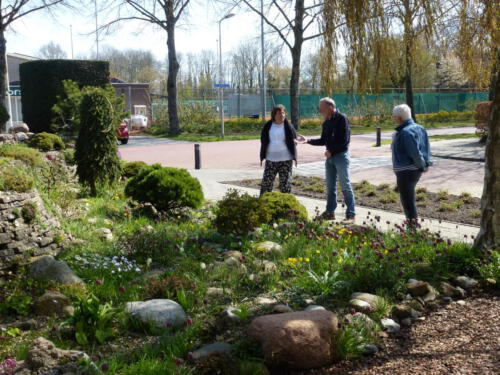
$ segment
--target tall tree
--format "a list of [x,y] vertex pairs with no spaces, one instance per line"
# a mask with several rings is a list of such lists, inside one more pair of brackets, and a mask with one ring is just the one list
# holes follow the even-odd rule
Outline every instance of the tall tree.
[[5,33],[10,26],[18,20],[32,13],[55,6],[55,5],[63,3],[64,0],[9,0],[5,1],[0,1],[0,83],[0,103],[3,104],[5,100],[7,82],[6,84],[7,63],[6,58],[6,42]]
[[[291,121],[297,128],[300,122],[299,109],[299,94],[302,50],[304,43],[322,35],[315,26],[319,20],[322,10],[323,4],[321,0],[266,0],[263,13],[260,11],[260,0],[241,0],[246,6],[261,17],[264,21],[278,36],[290,51],[292,59],[292,67],[290,81],[290,95]],[[240,1],[233,0],[239,4]]]
[[[491,91],[493,96],[490,118],[488,124],[488,137],[486,145],[485,158],[485,175],[483,193],[481,201],[481,209],[482,213],[480,231],[475,243],[476,247],[483,249],[500,249],[500,73],[497,69],[493,81],[494,83]],[[500,63],[500,54],[499,52],[497,62]]]
[[52,41],[50,41],[50,42],[44,45],[39,49],[38,54],[39,57],[45,59],[66,59],[67,55],[60,45]]
[[137,20],[149,23],[158,27],[165,31],[167,35],[168,63],[167,91],[168,103],[168,115],[170,132],[173,136],[179,134],[180,130],[177,102],[177,79],[180,67],[177,55],[175,36],[176,27],[179,20],[185,12],[191,0],[118,0],[119,8],[128,8],[129,16],[122,16],[111,23],[129,20]]

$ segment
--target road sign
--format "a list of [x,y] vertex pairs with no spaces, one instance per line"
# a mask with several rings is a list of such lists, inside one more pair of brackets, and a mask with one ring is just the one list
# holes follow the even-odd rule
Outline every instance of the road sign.
[[220,83],[215,83],[214,86],[214,88],[230,88],[230,84]]

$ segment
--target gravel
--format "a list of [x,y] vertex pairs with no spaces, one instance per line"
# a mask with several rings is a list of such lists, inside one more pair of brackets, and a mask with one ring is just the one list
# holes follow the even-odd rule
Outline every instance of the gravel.
[[464,305],[453,302],[429,314],[424,321],[417,322],[409,328],[403,328],[400,332],[382,340],[379,344],[380,351],[372,357],[339,363],[327,368],[298,373],[293,375],[345,374],[356,375],[468,375],[497,375],[500,367],[500,300],[499,296],[484,295],[467,298]]

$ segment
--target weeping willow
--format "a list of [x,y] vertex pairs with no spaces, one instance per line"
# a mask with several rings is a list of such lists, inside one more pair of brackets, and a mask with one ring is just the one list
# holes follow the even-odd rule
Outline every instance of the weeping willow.
[[459,19],[459,29],[456,47],[456,52],[462,62],[464,71],[470,81],[480,88],[486,88],[490,86],[491,82],[491,78],[498,69],[498,55],[500,47],[500,2],[497,0],[460,0]]

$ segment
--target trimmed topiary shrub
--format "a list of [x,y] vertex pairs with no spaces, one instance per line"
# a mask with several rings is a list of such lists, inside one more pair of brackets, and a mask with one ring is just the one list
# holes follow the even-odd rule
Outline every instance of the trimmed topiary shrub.
[[260,201],[261,205],[264,206],[271,216],[271,220],[275,221],[288,220],[307,220],[308,216],[306,208],[298,201],[294,195],[277,192],[268,192],[261,196]]
[[35,135],[29,140],[28,145],[33,148],[36,148],[42,151],[61,150],[65,148],[64,142],[62,140],[58,135],[45,132],[43,132]]
[[38,60],[24,63],[20,65],[20,75],[21,85],[23,89],[22,104],[23,119],[29,126],[31,130],[36,133],[46,131],[52,131],[51,127],[54,117],[52,110],[57,101],[57,97],[65,94],[63,83],[64,80],[71,80],[77,83],[80,88],[86,86],[103,87],[109,83],[109,63],[104,61],[68,60]]
[[86,90],[81,102],[80,109],[81,125],[75,148],[75,161],[77,165],[77,173],[80,183],[85,186],[89,187],[92,195],[96,195],[97,191],[97,184],[110,184],[116,181],[121,175],[121,166],[118,154],[116,135],[116,131],[119,123],[119,117],[120,109],[113,108],[113,105],[109,101],[103,89],[97,88]]
[[123,177],[130,178],[136,176],[142,168],[147,166],[146,162],[140,161],[135,161],[131,162],[123,162],[122,165]]
[[201,186],[198,180],[190,175],[185,169],[163,167],[159,164],[155,164],[142,168],[136,176],[130,179],[125,188],[125,193],[129,196],[138,201],[144,203],[148,202],[154,205],[158,210],[165,211],[186,207],[197,208],[202,204],[204,198]]

